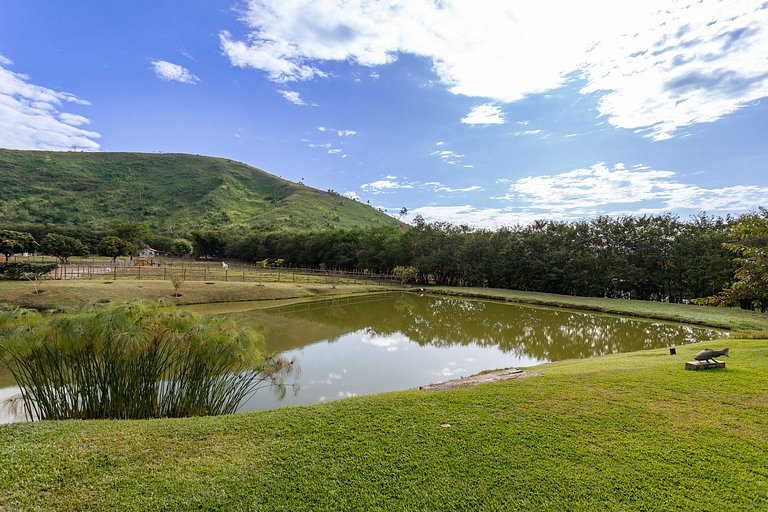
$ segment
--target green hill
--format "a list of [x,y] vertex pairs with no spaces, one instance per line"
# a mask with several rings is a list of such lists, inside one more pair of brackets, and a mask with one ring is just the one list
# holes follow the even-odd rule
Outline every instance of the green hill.
[[0,150],[0,188],[2,195],[0,206],[0,225],[38,225],[106,229],[114,221],[143,222],[154,232],[181,233],[197,230],[226,230],[255,229],[269,231],[308,231],[347,228],[398,225],[396,220],[371,207],[330,192],[325,192],[285,180],[250,166],[227,159],[181,154],[100,153]]

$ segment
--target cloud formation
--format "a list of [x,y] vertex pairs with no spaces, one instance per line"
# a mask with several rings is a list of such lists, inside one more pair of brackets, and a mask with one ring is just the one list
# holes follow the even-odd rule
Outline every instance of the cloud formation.
[[603,215],[616,216],[624,215],[661,214],[673,211],[707,212],[721,214],[753,210],[758,204],[768,204],[768,187],[740,185],[708,188],[682,182],[674,171],[652,169],[643,165],[628,167],[620,163],[610,166],[598,163],[587,168],[575,169],[557,174],[498,181],[508,187],[506,194],[495,198],[503,204],[497,207],[480,207],[467,204],[440,206],[430,205],[412,208],[410,214],[420,215],[430,222],[439,220],[485,228],[528,224],[538,220],[550,220],[571,221]]
[[474,108],[464,117],[461,120],[462,124],[479,125],[504,124],[505,122],[503,113],[499,107],[491,104],[483,104]]
[[301,98],[299,93],[295,91],[285,90],[281,90],[277,92],[279,92],[283,97],[285,99],[291,103],[301,106],[307,105]]
[[72,94],[55,90],[30,83],[27,75],[10,71],[7,67],[11,66],[13,62],[0,54],[0,147],[11,149],[76,150],[97,151],[101,146],[94,140],[100,137],[99,133],[80,128],[91,123],[88,119],[79,115],[60,111],[63,104],[90,105],[87,101],[81,99]]
[[[410,181],[406,179],[401,179],[396,176],[389,175],[384,177],[384,179],[361,185],[360,188],[365,192],[373,194],[381,194],[391,192],[400,189],[407,189],[428,190],[433,192],[454,193],[462,193],[483,190],[480,186],[476,185],[460,188],[456,188],[448,186],[440,182],[434,181],[426,182]],[[358,197],[355,193],[355,197]]]
[[415,184],[405,181],[396,181],[398,177],[388,176],[383,179],[361,185],[360,188],[364,191],[373,194],[379,194],[398,189],[413,189]]
[[198,82],[199,78],[193,74],[187,69],[180,65],[162,60],[153,60],[151,63],[156,76],[166,81],[175,81],[187,84],[194,84]]
[[456,0],[384,0],[373,2],[358,0],[247,0],[242,19],[250,33],[242,40],[223,30],[220,35],[221,47],[233,65],[263,70],[273,82],[288,82],[328,77],[323,63],[345,61],[371,67],[394,62],[401,53],[430,58],[436,76],[452,93],[507,103],[559,88],[575,78],[583,81],[582,94],[599,93],[599,110],[614,126],[636,130],[656,140],[670,138],[689,125],[717,120],[768,94],[768,9],[762,0],[719,1],[715,0],[650,0],[643,2],[530,0],[518,2],[487,0],[480,4]]
[[768,202],[768,187],[742,185],[709,189],[680,182],[673,171],[652,169],[638,164],[629,169],[620,163],[610,167],[603,163],[597,163],[588,168],[577,169],[557,174],[522,178],[510,183],[508,192],[498,199],[517,202],[534,209],[564,213],[566,217],[573,217],[573,212],[609,213],[613,210],[621,210],[632,205],[648,204],[644,211],[659,212],[675,209],[688,209],[714,211],[743,211]]

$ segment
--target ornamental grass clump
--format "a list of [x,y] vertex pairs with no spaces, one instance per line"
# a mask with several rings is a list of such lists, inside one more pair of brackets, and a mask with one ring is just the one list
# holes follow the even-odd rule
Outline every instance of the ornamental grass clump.
[[21,400],[27,416],[32,419],[84,419],[107,418],[136,419],[236,413],[241,402],[261,387],[270,386],[279,394],[285,394],[284,378],[292,373],[295,365],[281,358],[265,356],[260,349],[261,337],[252,330],[237,330],[224,319],[205,317],[148,302],[133,303],[49,318],[35,312],[21,310],[2,313],[0,320],[0,360],[12,373],[21,391]]

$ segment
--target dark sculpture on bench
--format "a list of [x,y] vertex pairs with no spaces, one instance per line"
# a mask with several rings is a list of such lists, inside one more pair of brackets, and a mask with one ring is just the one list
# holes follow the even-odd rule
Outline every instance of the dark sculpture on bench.
[[695,360],[700,361],[706,361],[721,356],[725,356],[729,357],[728,350],[729,352],[729,348],[725,348],[721,350],[714,350],[706,348],[695,355]]

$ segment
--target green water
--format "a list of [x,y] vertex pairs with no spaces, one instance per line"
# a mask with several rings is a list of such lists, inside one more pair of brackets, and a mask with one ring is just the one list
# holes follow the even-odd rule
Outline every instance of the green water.
[[302,371],[299,394],[278,402],[267,393],[257,394],[243,409],[248,410],[317,402],[384,391],[408,389],[473,374],[483,370],[511,367],[525,367],[544,362],[671,346],[714,338],[721,334],[715,330],[678,324],[557,309],[532,307],[486,301],[423,296],[408,293],[314,302],[266,310],[242,311],[227,315],[241,325],[262,329],[269,351],[297,359]]

